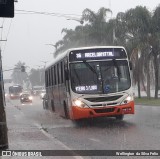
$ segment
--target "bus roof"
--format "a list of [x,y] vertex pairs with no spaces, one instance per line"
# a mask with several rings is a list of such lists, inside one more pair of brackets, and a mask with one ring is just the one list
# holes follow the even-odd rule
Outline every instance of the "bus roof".
[[126,49],[122,46],[90,46],[88,47],[82,47],[72,48],[68,49],[63,52],[60,52],[58,56],[57,54],[57,58],[56,56],[53,61],[48,65],[47,65],[46,69],[47,69],[51,66],[56,63],[60,60],[64,58],[67,54],[69,54],[70,51],[81,50],[94,49],[98,48],[96,49],[101,48],[123,48],[124,50]]

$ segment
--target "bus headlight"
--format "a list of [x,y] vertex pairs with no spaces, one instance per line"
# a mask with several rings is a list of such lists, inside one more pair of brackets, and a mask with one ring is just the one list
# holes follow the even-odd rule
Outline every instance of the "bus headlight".
[[126,104],[127,104],[132,101],[133,101],[133,96],[130,95],[126,97],[121,103],[121,105]]
[[88,106],[80,100],[78,99],[74,100],[73,103],[74,105],[79,107],[86,108],[87,107],[88,109]]

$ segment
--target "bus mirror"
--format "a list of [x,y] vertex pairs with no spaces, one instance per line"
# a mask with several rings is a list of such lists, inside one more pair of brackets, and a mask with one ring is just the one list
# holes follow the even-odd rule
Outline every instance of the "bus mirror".
[[130,70],[132,70],[132,62],[130,60],[129,63]]
[[69,77],[68,72],[69,71],[65,70],[65,80],[69,80]]

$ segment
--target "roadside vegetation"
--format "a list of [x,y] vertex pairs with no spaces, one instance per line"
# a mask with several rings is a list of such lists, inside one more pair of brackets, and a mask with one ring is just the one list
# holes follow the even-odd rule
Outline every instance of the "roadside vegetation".
[[147,97],[144,97],[140,98],[135,98],[135,103],[136,105],[140,105],[153,106],[160,106],[160,98],[157,99],[153,98],[148,99]]

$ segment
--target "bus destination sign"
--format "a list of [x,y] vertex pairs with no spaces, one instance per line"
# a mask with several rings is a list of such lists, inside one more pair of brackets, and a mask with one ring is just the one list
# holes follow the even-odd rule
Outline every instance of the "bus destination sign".
[[69,57],[70,61],[76,61],[91,60],[97,60],[106,59],[121,58],[126,58],[126,54],[124,49],[120,48],[117,48],[113,50],[114,49],[101,48],[103,49],[95,49],[79,50],[81,51],[77,50],[71,51]]
[[85,59],[86,58],[90,58],[94,57],[92,58],[97,57],[103,57],[114,56],[113,53],[114,52],[92,52],[88,53],[80,54],[82,53],[76,53],[76,57],[77,59],[80,58],[80,59],[83,58],[82,56],[84,56]]

